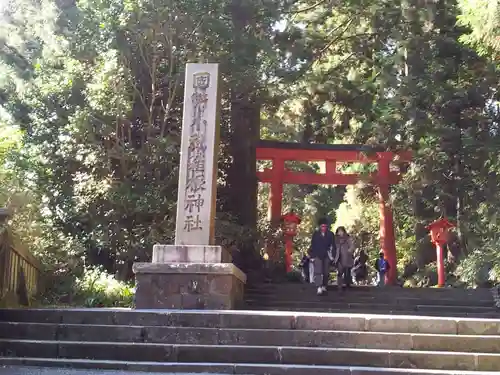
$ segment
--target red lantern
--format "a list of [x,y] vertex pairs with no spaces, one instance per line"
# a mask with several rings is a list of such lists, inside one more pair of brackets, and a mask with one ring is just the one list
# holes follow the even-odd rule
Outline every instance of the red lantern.
[[454,224],[450,222],[445,218],[441,218],[429,224],[426,229],[430,231],[431,241],[436,247],[437,262],[438,280],[438,287],[443,287],[445,283],[444,257],[443,246],[447,243],[449,235],[449,229],[456,227]]
[[430,231],[431,239],[432,243],[436,245],[444,245],[448,241],[449,233],[449,229],[453,228],[456,226],[445,218],[441,218],[433,222],[425,228]]
[[298,225],[300,224],[301,220],[299,216],[297,215],[292,211],[282,216],[282,220],[284,224],[283,229],[286,236],[294,237],[297,235],[298,229]]
[[299,216],[295,214],[293,210],[282,217],[283,224],[283,229],[285,237],[285,263],[286,271],[289,272],[291,271],[292,263],[293,241],[293,237],[295,237],[298,231],[298,225],[300,224],[301,220]]

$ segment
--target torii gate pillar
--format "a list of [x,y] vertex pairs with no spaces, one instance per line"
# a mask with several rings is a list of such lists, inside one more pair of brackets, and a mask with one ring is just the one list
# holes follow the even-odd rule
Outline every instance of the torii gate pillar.
[[[390,269],[386,276],[386,284],[391,285],[395,285],[397,278],[397,256],[395,242],[394,224],[392,206],[389,197],[390,184],[382,182],[378,187],[379,206],[380,218],[380,245],[386,259],[390,265]],[[388,158],[383,155],[378,163],[378,171],[381,181],[389,181],[390,173],[390,164],[392,157]]]

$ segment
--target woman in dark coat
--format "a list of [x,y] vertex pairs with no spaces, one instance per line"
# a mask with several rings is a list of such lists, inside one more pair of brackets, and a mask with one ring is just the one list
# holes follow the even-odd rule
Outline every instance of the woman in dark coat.
[[341,226],[337,228],[335,235],[336,255],[335,263],[337,267],[338,271],[338,278],[337,276],[338,287],[341,288],[344,283],[347,288],[351,287],[352,281],[351,271],[354,265],[354,242],[351,236],[347,232],[346,228]]

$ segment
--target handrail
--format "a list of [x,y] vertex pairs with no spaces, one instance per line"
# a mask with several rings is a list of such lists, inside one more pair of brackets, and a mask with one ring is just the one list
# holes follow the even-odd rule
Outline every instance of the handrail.
[[11,251],[12,251],[18,255],[19,257],[23,259],[29,264],[35,268],[39,271],[43,270],[42,269],[40,262],[32,255],[30,253],[26,253],[22,254],[21,252],[25,251],[26,250],[20,251],[13,246],[11,246]]
[[[39,280],[42,270],[41,263],[24,248],[15,248],[11,241],[0,241],[0,298],[5,298],[12,301],[18,301],[11,303],[20,304],[24,304],[29,303],[29,299],[38,292],[39,284]],[[20,290],[25,290],[19,294]]]
[[16,304],[29,304],[29,298],[33,296],[38,291],[39,283],[39,278],[42,271],[41,263],[25,248],[22,245],[14,234],[8,230],[7,220],[11,214],[7,208],[0,208],[0,286],[0,299],[15,297]]

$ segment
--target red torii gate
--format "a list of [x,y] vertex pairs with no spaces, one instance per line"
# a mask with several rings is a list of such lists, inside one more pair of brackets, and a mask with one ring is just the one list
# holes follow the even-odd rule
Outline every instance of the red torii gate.
[[[387,279],[387,284],[394,284],[397,277],[397,261],[392,208],[389,201],[389,185],[398,183],[401,178],[401,172],[391,170],[391,162],[411,162],[411,152],[404,152],[394,153],[362,145],[347,145],[305,144],[262,140],[257,144],[256,153],[256,159],[272,161],[272,167],[257,172],[258,180],[263,183],[270,183],[270,205],[271,221],[277,223],[282,215],[283,184],[306,184],[345,185],[356,184],[361,180],[361,176],[356,173],[345,174],[337,172],[337,162],[377,163],[378,168],[376,173],[371,174],[368,179],[369,183],[377,185],[380,205],[380,243],[385,255],[391,266]],[[323,161],[326,165],[326,173],[322,174],[307,172],[301,172],[286,170],[285,161],[319,162]]]

